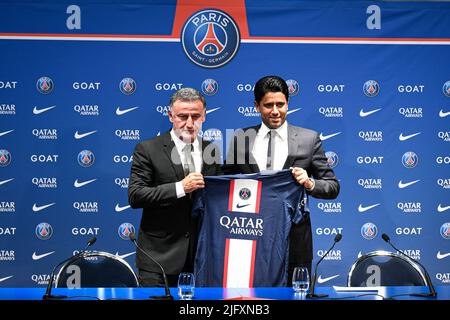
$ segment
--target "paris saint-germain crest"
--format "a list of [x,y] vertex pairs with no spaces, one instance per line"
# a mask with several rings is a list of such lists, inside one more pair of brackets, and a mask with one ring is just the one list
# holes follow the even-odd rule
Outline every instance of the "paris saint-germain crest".
[[193,14],[187,21],[183,27],[181,35],[182,45],[185,52],[189,59],[199,66],[207,68],[216,68],[224,65],[230,61],[235,55],[238,50],[240,42],[240,35],[238,27],[234,20],[230,16],[224,12],[216,9],[206,9]]

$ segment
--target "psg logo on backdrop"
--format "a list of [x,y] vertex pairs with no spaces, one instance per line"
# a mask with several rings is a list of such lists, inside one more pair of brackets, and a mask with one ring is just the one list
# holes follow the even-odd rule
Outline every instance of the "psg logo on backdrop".
[[11,161],[11,155],[9,151],[4,149],[0,149],[0,167],[5,167],[9,165]]
[[42,77],[38,79],[36,85],[38,91],[42,94],[48,94],[53,90],[54,86],[53,80],[48,77]]
[[440,233],[442,237],[446,239],[450,239],[450,223],[448,222],[446,223],[444,223],[440,228]]
[[443,87],[442,91],[443,89],[443,94],[447,96],[448,97],[450,97],[450,81],[448,81],[444,83]]
[[120,237],[121,238],[125,240],[129,240],[129,237],[130,233],[135,233],[135,227],[130,223],[123,223],[119,226],[118,230],[118,234]]
[[119,85],[120,90],[123,94],[128,95],[130,95],[134,93],[136,89],[137,85],[133,78],[125,78],[123,79],[122,79]]
[[298,94],[299,92],[299,85],[297,81],[292,79],[290,79],[286,81],[287,87],[288,85],[289,94],[290,96],[294,96]]
[[333,168],[337,166],[338,162],[339,161],[338,156],[335,152],[331,151],[329,151],[325,153],[325,155],[327,159],[327,165],[331,168]]
[[379,93],[380,89],[380,87],[378,83],[374,80],[369,80],[364,83],[363,90],[364,94],[369,97],[374,97]]
[[229,15],[222,11],[214,9],[207,9],[193,14],[187,21],[183,27],[181,37],[183,49],[189,59],[199,66],[207,68],[216,68],[224,65],[230,61],[235,55],[239,47],[240,41],[240,34],[236,23]]
[[365,239],[370,240],[374,239],[376,236],[378,231],[376,225],[370,222],[366,223],[361,227],[361,234]]
[[201,85],[202,92],[206,95],[210,96],[216,94],[218,91],[219,86],[218,85],[217,81],[216,81],[213,79],[207,79],[203,81]]
[[91,167],[95,160],[94,154],[91,151],[87,150],[82,150],[78,155],[77,159],[79,164],[84,167]]
[[251,191],[247,188],[241,188],[243,189],[239,190],[239,197],[243,200],[247,200],[249,199],[251,195]]
[[414,168],[417,165],[418,161],[418,155],[411,151],[408,152],[404,153],[402,157],[402,162],[403,166],[410,169],[410,168]]
[[35,233],[38,238],[42,240],[46,240],[50,239],[53,233],[53,229],[51,225],[49,223],[43,222],[41,223],[40,223],[36,226]]

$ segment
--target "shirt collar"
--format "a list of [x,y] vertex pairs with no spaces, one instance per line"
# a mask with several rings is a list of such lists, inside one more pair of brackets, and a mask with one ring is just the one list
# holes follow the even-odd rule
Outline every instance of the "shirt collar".
[[285,121],[281,126],[276,129],[270,129],[263,123],[261,123],[261,126],[258,132],[258,135],[265,136],[270,130],[274,130],[282,140],[282,141],[286,141],[287,139],[287,121]]
[[[184,147],[185,147],[187,143],[178,138],[173,129],[170,132],[171,137],[175,144],[177,148],[177,150],[182,151]],[[194,152],[198,151],[199,149],[199,143],[198,139],[195,139],[193,143],[192,142]]]

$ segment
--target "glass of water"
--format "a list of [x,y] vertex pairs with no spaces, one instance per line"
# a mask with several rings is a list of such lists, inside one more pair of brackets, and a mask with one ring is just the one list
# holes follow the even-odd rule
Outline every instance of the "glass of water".
[[295,292],[306,293],[309,289],[309,276],[308,269],[304,267],[295,267],[294,272],[293,270],[292,285],[293,289]]
[[195,278],[193,273],[184,272],[179,274],[178,283],[178,295],[180,299],[185,300],[189,300],[193,298],[194,297],[195,285]]

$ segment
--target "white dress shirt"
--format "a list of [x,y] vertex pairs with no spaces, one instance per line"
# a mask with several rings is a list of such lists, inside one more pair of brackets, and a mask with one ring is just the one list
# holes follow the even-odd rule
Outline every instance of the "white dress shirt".
[[[201,153],[200,146],[198,139],[195,139],[193,143],[192,142],[193,147],[193,151],[191,152],[193,159],[194,163],[195,171],[200,173],[202,168],[202,157]],[[171,137],[174,142],[176,148],[182,164],[184,168],[185,162],[183,149],[186,145],[186,143],[177,137],[173,129],[170,132]],[[186,195],[181,181],[175,182],[177,197],[178,198],[184,197]]]
[[[288,126],[286,120],[280,127],[276,129],[271,129],[275,131],[275,135],[274,150],[272,150],[273,160],[273,170],[281,170],[283,167],[288,155]],[[260,171],[266,170],[267,158],[267,154],[269,139],[268,134],[270,130],[263,122],[256,136],[253,146],[252,150],[252,154],[256,161]]]

